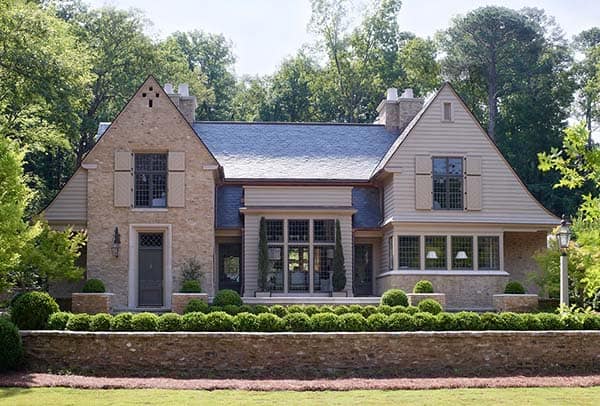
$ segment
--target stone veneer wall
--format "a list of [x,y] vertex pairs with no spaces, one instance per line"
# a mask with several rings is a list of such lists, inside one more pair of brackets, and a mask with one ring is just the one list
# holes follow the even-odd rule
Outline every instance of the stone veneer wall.
[[391,274],[377,277],[377,291],[379,295],[383,294],[386,290],[394,288],[402,289],[407,292],[412,292],[415,284],[419,281],[425,279],[431,281],[435,292],[446,294],[446,305],[448,309],[493,309],[493,301],[492,297],[494,294],[503,293],[505,286],[508,281],[508,276],[498,275],[437,275],[417,274],[413,275],[399,274]]
[[528,293],[538,294],[539,288],[533,283],[528,281],[529,273],[539,271],[539,268],[532,256],[536,251],[543,249],[547,246],[547,232],[541,232],[529,233],[525,232],[504,232],[504,266],[506,271],[510,273],[510,280],[516,280],[523,284],[526,288]]
[[479,332],[410,332],[364,333],[142,333],[116,332],[96,333],[86,332],[22,331],[28,370],[42,372],[65,369],[78,373],[114,376],[243,377],[304,378],[326,376],[469,376],[515,374],[526,374],[600,372],[600,331],[560,331],[532,332],[491,331]]

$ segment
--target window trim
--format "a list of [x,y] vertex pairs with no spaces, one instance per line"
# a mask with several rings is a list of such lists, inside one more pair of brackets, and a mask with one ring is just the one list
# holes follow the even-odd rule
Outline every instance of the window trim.
[[[421,250],[422,240],[421,235],[417,234],[412,235],[397,235],[396,237],[398,241],[398,269],[403,270],[421,270],[421,254],[422,248]],[[401,268],[400,261],[401,255],[400,251],[401,249],[400,238],[417,238],[417,267],[411,267]]]
[[[169,189],[168,180],[169,176],[168,159],[168,152],[154,152],[133,152],[133,202],[132,209],[153,210],[159,209],[164,210],[168,208],[168,187]],[[152,196],[154,188],[154,181],[148,181],[148,205],[137,205],[137,193],[138,189],[137,176],[139,174],[153,175],[158,174],[164,174],[165,183],[164,198],[164,205],[152,205],[153,200]],[[138,171],[136,163],[136,157],[145,155],[160,155],[164,156],[165,163],[165,167],[164,171],[152,170],[148,170]]]
[[[454,103],[447,101],[443,102],[442,101],[441,121],[446,123],[453,122],[454,120]],[[449,105],[449,113],[450,117],[446,119],[446,106]]]
[[[432,210],[457,211],[465,211],[465,156],[448,156],[432,156],[431,160],[432,198]],[[460,179],[460,184],[461,188],[460,193],[460,197],[461,207],[457,208],[443,207],[436,208],[435,203],[435,185],[436,179],[442,179],[446,180],[453,179]],[[448,173],[448,163],[450,159],[459,159],[461,162],[461,175],[452,175]],[[446,173],[442,175],[435,174],[435,159],[444,159],[446,162]],[[450,202],[450,190],[447,182],[445,182],[445,189],[444,193],[447,204]]]

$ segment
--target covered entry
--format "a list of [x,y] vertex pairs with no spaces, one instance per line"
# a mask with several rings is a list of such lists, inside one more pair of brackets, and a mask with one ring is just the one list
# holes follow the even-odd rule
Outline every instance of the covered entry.
[[218,289],[231,289],[241,294],[242,278],[242,247],[241,243],[220,243],[218,248],[219,254],[219,272]]

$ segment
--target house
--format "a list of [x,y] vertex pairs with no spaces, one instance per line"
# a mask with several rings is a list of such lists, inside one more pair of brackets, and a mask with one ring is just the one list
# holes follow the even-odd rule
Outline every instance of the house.
[[[450,84],[444,84],[426,103],[407,89],[401,96],[392,88],[378,107],[379,116],[375,124],[198,122],[193,119],[197,101],[182,84],[176,93],[170,84],[163,89],[154,78],[149,76],[112,123],[101,123],[94,148],[44,213],[49,223],[57,228],[69,225],[88,230],[87,277],[103,279],[119,308],[170,308],[170,294],[181,289],[181,265],[187,258],[198,257],[203,268],[203,289],[211,296],[221,288],[237,289],[248,302],[290,300],[308,303],[329,298],[336,220],[340,225],[347,280],[344,291],[348,302],[368,303],[392,287],[409,291],[420,278],[432,281],[436,291],[446,293],[449,309],[491,309],[493,293],[501,293],[509,279],[527,283],[526,273],[537,269],[531,254],[546,246],[546,235],[558,222],[529,192]],[[265,219],[268,244],[270,298],[257,297],[259,229],[261,218]]]

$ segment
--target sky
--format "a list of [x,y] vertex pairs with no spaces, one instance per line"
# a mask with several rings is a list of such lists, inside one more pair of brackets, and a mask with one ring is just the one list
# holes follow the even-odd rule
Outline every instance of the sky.
[[[197,29],[213,33],[221,33],[233,43],[234,52],[237,58],[235,69],[237,75],[263,75],[273,73],[284,58],[295,54],[302,45],[312,42],[313,38],[307,31],[311,11],[309,0],[110,0],[86,0],[94,7],[109,5],[124,9],[139,8],[153,24],[146,30],[162,38],[175,31],[187,31]],[[432,36],[437,31],[448,27],[453,16],[466,13],[475,8],[486,5],[501,5],[517,9],[524,7],[535,7],[544,9],[550,15],[555,17],[569,38],[590,27],[600,25],[600,0],[499,0],[495,1],[473,0],[404,0],[398,19],[401,30],[412,32],[421,37]],[[361,4],[365,4],[365,0],[353,0],[357,16],[361,13]]]

